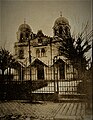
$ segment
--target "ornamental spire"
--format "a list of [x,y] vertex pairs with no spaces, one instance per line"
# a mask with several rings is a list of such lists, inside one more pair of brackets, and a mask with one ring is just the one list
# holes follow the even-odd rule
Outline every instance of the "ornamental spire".
[[24,18],[24,24],[26,24],[26,18]]
[[62,17],[62,11],[60,11],[60,17]]

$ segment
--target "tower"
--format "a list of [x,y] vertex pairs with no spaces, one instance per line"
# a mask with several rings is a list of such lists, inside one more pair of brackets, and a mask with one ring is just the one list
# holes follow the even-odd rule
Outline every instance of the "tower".
[[21,24],[18,29],[17,36],[18,41],[20,42],[24,42],[28,39],[32,32],[32,31],[29,25],[25,23],[27,22],[24,20],[24,24]]
[[21,59],[22,60],[27,57],[26,51],[29,51],[27,49],[28,43],[28,39],[30,39],[32,34],[32,31],[29,25],[25,23],[27,22],[24,20],[24,23],[19,26],[17,33],[17,41],[19,42],[16,42],[14,48],[15,46],[15,54],[17,58],[17,59]]
[[67,38],[71,36],[70,32],[70,28],[69,21],[64,17],[62,17],[62,13],[60,13],[60,17],[55,20],[53,28],[54,34],[54,36],[56,36],[60,37],[64,39],[65,38]]

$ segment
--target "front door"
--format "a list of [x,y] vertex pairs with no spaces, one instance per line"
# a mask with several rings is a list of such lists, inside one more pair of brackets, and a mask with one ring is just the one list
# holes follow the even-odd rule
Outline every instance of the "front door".
[[37,76],[38,80],[43,80],[44,78],[44,66],[42,65],[38,65],[37,68]]
[[64,63],[60,63],[59,68],[59,73],[60,79],[65,79],[65,67]]

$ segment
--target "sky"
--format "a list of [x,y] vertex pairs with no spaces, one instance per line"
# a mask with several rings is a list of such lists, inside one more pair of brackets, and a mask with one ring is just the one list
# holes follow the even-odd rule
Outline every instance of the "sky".
[[17,32],[20,25],[24,23],[24,19],[25,19],[27,24],[30,25],[31,28],[34,33],[37,33],[38,30],[42,30],[44,34],[49,36],[53,36],[53,28],[52,30],[55,21],[60,15],[60,11],[62,12],[62,16],[68,19],[69,23],[71,27],[71,33],[72,35],[74,31],[75,34],[77,34],[82,31],[82,30],[88,21],[89,25],[89,30],[93,28],[91,28],[92,20],[92,0],[0,0],[0,47],[4,47],[8,50],[13,53],[14,51],[14,43],[17,42],[17,37],[16,32]]

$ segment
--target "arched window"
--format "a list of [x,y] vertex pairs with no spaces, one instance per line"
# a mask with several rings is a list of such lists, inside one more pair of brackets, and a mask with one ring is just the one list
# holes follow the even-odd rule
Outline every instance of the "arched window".
[[42,43],[42,39],[40,37],[38,40],[38,43]]
[[30,38],[29,37],[29,33],[26,33],[26,39]]
[[19,51],[19,58],[22,59],[24,58],[24,50],[22,49],[20,50]]
[[54,29],[54,34],[56,37],[57,33],[57,30]]
[[63,28],[61,26],[59,29],[59,34],[62,34]]
[[20,36],[20,41],[22,41],[23,37],[23,33],[21,33]]
[[38,48],[36,51],[36,57],[40,57],[40,50]]
[[41,50],[41,55],[43,58],[46,54],[45,53],[45,49],[43,47]]
[[70,30],[66,25],[65,32],[67,36],[70,36]]

